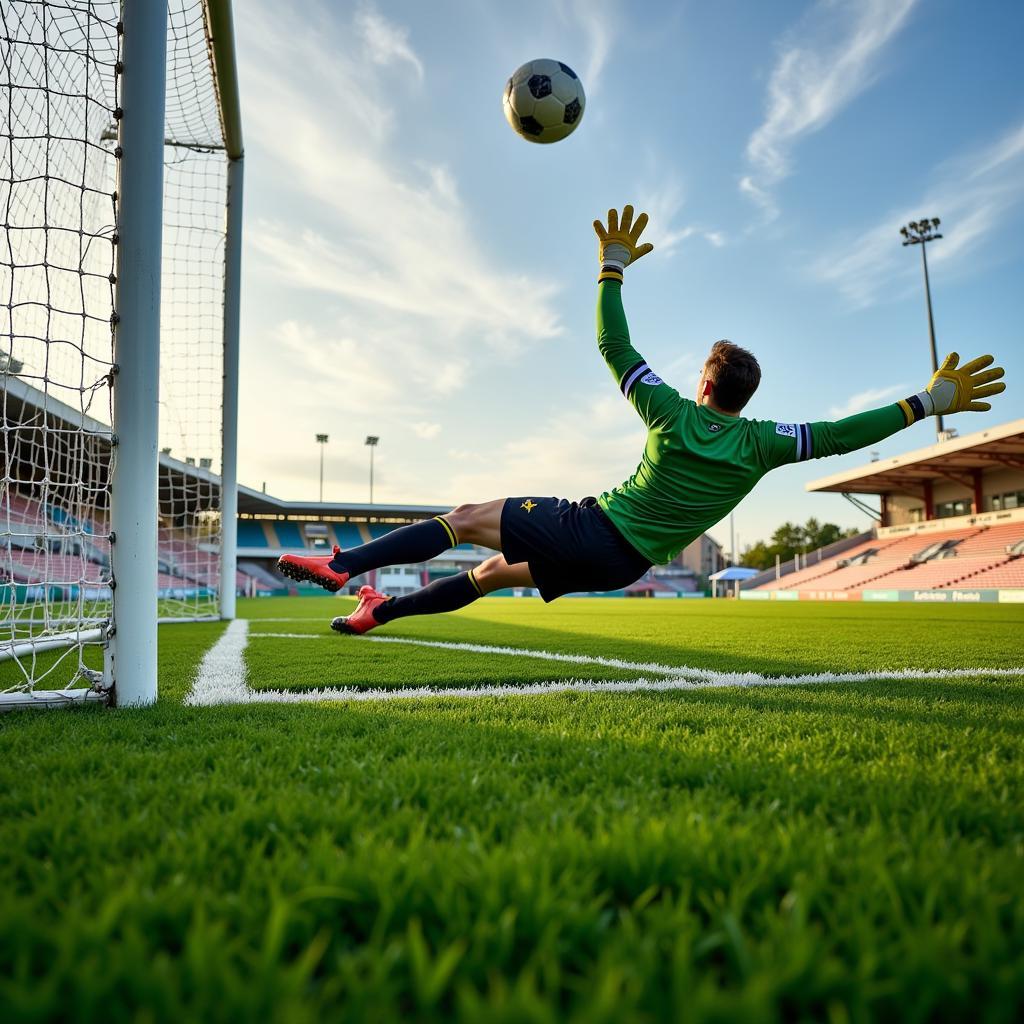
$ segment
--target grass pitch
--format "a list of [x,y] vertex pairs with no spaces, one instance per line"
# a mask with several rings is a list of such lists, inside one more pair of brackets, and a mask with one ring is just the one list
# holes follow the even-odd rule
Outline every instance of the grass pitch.
[[[0,999],[4,1020],[560,1021],[1017,1020],[1024,1009],[1023,680],[985,671],[1024,666],[1024,607],[778,605],[565,599],[545,608],[535,601],[489,599],[453,616],[395,622],[386,635],[768,675],[970,666],[971,678],[830,683],[795,687],[350,702],[184,707],[202,656],[224,631],[219,623],[161,629],[161,700],[154,710],[16,713],[1,717]],[[327,621],[352,603],[324,598],[241,602],[252,624],[244,659],[251,688],[455,686],[638,678],[638,670],[328,635]]]

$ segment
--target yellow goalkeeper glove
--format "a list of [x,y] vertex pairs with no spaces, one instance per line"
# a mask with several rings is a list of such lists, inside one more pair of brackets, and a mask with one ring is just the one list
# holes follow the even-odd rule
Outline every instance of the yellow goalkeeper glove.
[[653,250],[654,246],[650,243],[639,244],[639,238],[649,220],[647,213],[642,213],[633,221],[634,208],[627,204],[622,211],[621,222],[616,209],[609,209],[607,227],[599,220],[594,220],[594,228],[599,240],[599,255],[601,266],[598,281],[611,280],[622,282],[624,268]]
[[925,390],[900,403],[909,423],[928,415],[942,415],[964,411],[990,411],[990,403],[980,400],[1003,392],[1006,386],[1000,379],[1005,375],[1002,367],[987,369],[995,361],[991,355],[983,355],[958,368],[959,358],[958,353],[950,353],[934,374]]

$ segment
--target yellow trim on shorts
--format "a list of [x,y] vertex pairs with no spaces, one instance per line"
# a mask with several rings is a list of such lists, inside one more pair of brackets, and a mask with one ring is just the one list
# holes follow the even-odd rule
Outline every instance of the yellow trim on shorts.
[[444,528],[449,537],[451,544],[453,547],[457,546],[459,542],[456,533],[447,521],[441,516],[435,516],[435,520],[441,524]]
[[468,576],[470,581],[480,596],[485,596],[480,586],[475,577],[472,569],[468,571]]

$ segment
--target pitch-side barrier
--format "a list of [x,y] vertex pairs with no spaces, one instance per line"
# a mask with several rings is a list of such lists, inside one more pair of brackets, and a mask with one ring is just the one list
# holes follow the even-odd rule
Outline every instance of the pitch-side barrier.
[[861,591],[845,590],[754,590],[740,591],[741,600],[780,601],[815,601],[908,602],[922,604],[953,603],[964,604],[995,603],[1024,604],[1024,589],[1013,589],[965,588],[944,590],[866,589]]

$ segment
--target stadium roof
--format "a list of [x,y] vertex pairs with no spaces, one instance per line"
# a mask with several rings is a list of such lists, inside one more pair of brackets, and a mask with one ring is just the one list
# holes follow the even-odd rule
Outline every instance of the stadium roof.
[[1024,419],[1018,419],[999,426],[935,444],[894,457],[878,460],[860,468],[842,472],[807,483],[807,491],[876,494],[899,494],[910,488],[917,489],[924,481],[951,480],[970,488],[972,472],[1001,468],[1024,469]]
[[451,506],[402,505],[390,503],[345,502],[289,501],[243,485],[238,486],[238,513],[253,515],[336,516],[357,516],[371,518],[385,518],[396,515],[428,518],[451,511]]
[[722,582],[745,581],[758,575],[763,571],[755,568],[740,566],[730,566],[710,575],[708,579],[713,581]]

